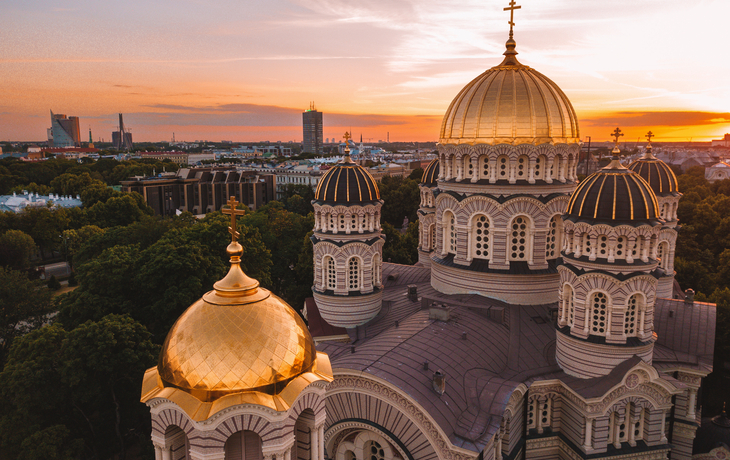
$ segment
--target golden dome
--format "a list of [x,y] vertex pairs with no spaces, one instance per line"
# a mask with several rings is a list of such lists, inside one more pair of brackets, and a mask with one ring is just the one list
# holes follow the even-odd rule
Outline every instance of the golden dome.
[[433,187],[437,186],[437,182],[440,172],[439,160],[440,159],[436,158],[429,163],[425,170],[422,178],[421,185],[428,187]]
[[567,208],[566,219],[594,222],[623,222],[652,221],[658,218],[658,204],[656,196],[649,185],[642,177],[620,164],[615,157],[608,166],[592,174],[583,180],[572,195]]
[[503,62],[480,75],[464,87],[454,99],[443,118],[439,143],[444,144],[513,144],[576,143],[580,140],[577,117],[569,99],[555,83],[539,72],[516,61],[515,41],[510,37]]
[[259,286],[259,282],[246,276],[240,267],[241,245],[235,240],[238,236],[235,227],[235,200],[231,199],[233,215],[231,230],[233,240],[227,250],[232,259],[229,273],[181,315],[168,333],[160,354],[158,365],[146,371],[142,394],[142,403],[159,396],[177,403],[195,420],[205,420],[215,413],[231,405],[247,403],[263,405],[275,410],[286,410],[306,385],[317,380],[332,381],[332,373],[327,355],[316,351],[313,340],[303,320],[286,302]]
[[372,175],[364,168],[351,160],[348,147],[343,160],[325,173],[319,182],[315,191],[314,200],[321,203],[334,204],[347,204],[371,202],[380,200],[379,190],[376,182]]
[[649,143],[645,155],[641,158],[633,162],[629,165],[629,169],[638,174],[648,183],[657,196],[677,195],[678,191],[678,182],[675,174],[668,165],[654,156],[651,147]]

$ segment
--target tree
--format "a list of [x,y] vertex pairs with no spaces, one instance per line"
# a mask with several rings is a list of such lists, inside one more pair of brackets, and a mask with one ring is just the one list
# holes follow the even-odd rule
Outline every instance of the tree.
[[104,230],[95,225],[86,225],[77,230],[71,229],[63,231],[61,236],[64,241],[62,248],[64,256],[73,258],[79,251],[84,244],[89,241],[95,236],[104,232]]
[[46,315],[52,311],[51,295],[48,289],[43,288],[43,283],[39,281],[30,281],[25,273],[0,267],[0,362],[16,338],[25,334],[41,325]]
[[21,445],[21,451],[18,460],[73,460],[81,457],[84,449],[84,444],[82,439],[72,439],[70,431],[63,425],[54,425],[34,433],[24,439]]
[[105,202],[98,202],[91,207],[88,211],[89,219],[91,223],[103,228],[111,227],[120,225],[124,226],[141,220],[144,216],[153,214],[152,210],[138,193],[133,192],[119,196],[114,196],[110,198]]
[[[125,457],[126,438],[140,416],[147,416],[144,406],[138,404],[140,378],[148,367],[155,365],[160,348],[150,342],[150,334],[145,327],[128,316],[109,315],[97,322],[87,322],[69,332],[63,344],[60,369],[61,381],[68,389],[71,402],[88,422],[87,440],[96,450],[105,456],[120,451],[120,459]],[[117,445],[111,444],[110,439],[116,439]]]
[[409,174],[408,179],[414,180],[418,183],[420,183],[422,179],[424,173],[423,169],[419,167],[415,169]]
[[6,266],[18,270],[23,270],[30,267],[30,259],[37,249],[32,237],[20,230],[8,230],[0,236],[0,265]]
[[54,275],[53,274],[47,283],[48,288],[53,291],[55,291],[61,288],[61,284],[60,283]]
[[103,182],[93,179],[88,172],[84,172],[78,175],[72,174],[67,172],[53,179],[50,184],[53,191],[63,195],[77,195],[84,189],[92,185],[105,186]]
[[417,212],[420,201],[420,193],[417,181],[400,177],[385,176],[380,183],[379,187],[381,198],[384,202],[381,213],[381,219],[397,228],[401,228],[405,218],[408,218],[409,222],[417,222]]

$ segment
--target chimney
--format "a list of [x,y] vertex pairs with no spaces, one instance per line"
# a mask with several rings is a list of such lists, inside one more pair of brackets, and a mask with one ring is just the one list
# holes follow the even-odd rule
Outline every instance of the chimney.
[[447,305],[434,303],[430,306],[429,311],[429,319],[432,319],[446,322],[450,320],[450,316],[451,310]]
[[685,304],[688,306],[692,306],[694,301],[695,291],[690,288],[690,289],[685,290]]
[[432,386],[435,392],[439,394],[439,395],[443,395],[445,391],[445,387],[446,383],[445,376],[440,369],[434,373],[432,381]]
[[418,300],[417,289],[417,285],[408,285],[408,298],[409,300],[414,302]]

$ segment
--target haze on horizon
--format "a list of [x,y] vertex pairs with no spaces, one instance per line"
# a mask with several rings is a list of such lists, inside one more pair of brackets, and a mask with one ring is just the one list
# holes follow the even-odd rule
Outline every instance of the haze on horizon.
[[[508,31],[507,0],[306,0],[278,0],[242,2],[232,0],[82,1],[62,4],[43,0],[31,2],[2,2],[0,12],[6,20],[0,32],[0,140],[44,140],[50,123],[49,111],[79,116],[84,134],[90,126],[95,138],[109,139],[121,111],[137,142],[169,140],[175,131],[177,140],[301,140],[301,113],[313,100],[324,115],[325,137],[338,138],[349,128],[366,139],[384,139],[389,131],[391,141],[437,141],[442,116],[460,89],[483,71],[501,62]],[[580,121],[581,137],[606,142],[614,126],[621,126],[628,143],[652,129],[658,141],[708,141],[730,131],[730,63],[728,56],[730,3],[725,0],[613,0],[523,0],[515,16],[518,59],[554,80],[572,101]]]

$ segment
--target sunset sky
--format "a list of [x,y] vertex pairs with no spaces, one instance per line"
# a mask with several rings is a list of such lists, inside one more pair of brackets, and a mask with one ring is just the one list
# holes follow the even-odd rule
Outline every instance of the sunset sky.
[[[302,141],[301,113],[313,100],[324,115],[324,137],[341,137],[345,129],[377,142],[389,132],[391,141],[437,141],[441,117],[458,91],[481,72],[500,63],[509,28],[508,0],[231,0],[0,1],[0,140],[45,140],[51,111],[79,116],[85,141],[91,126],[94,138],[109,141],[120,111],[137,141],[179,140]],[[523,0],[515,14],[518,59],[554,80],[572,101],[580,120],[581,137],[605,142],[614,127],[620,126],[629,141],[652,129],[658,141],[708,141],[730,131],[730,0]]]

